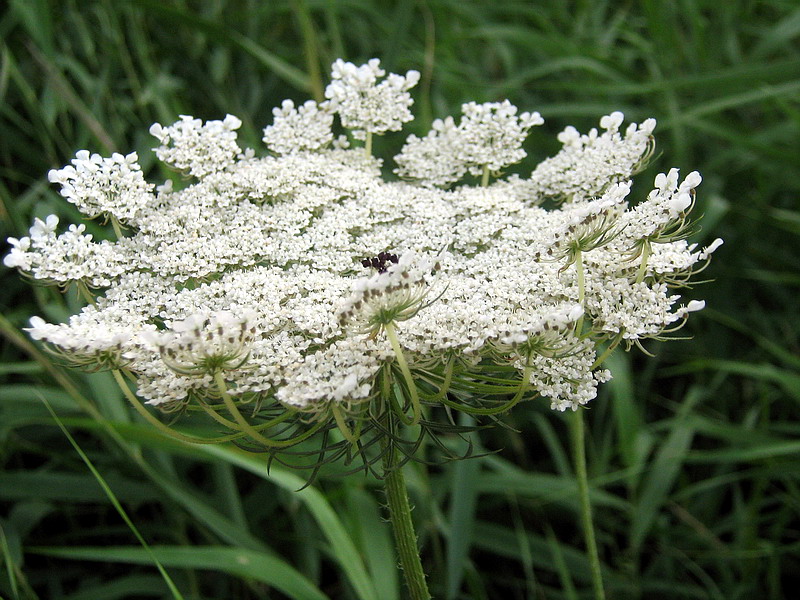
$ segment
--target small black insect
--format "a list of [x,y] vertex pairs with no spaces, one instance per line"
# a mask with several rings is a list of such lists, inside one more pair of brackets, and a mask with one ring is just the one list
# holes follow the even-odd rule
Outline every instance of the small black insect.
[[380,252],[376,257],[366,258],[361,260],[361,264],[366,268],[374,268],[380,273],[384,273],[391,264],[397,264],[400,258],[395,254],[387,252]]

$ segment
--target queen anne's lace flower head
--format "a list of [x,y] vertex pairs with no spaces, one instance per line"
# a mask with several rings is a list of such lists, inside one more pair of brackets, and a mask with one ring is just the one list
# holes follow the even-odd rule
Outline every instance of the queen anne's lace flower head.
[[[151,132],[161,143],[155,154],[168,165],[195,177],[184,189],[146,183],[134,154],[104,158],[81,151],[67,168],[50,172],[65,197],[89,217],[104,215],[129,228],[116,241],[96,240],[79,224],[60,230],[57,216],[36,219],[27,236],[12,239],[4,264],[42,282],[99,290],[89,305],[63,325],[32,319],[30,335],[83,368],[126,369],[139,397],[166,408],[193,406],[265,446],[276,442],[264,436],[271,423],[284,424],[284,411],[309,413],[306,421],[322,423],[331,413],[350,442],[375,410],[399,410],[407,423],[420,423],[423,402],[485,413],[483,389],[504,397],[486,400],[501,411],[511,406],[503,398],[547,397],[554,410],[576,409],[595,397],[599,385],[610,377],[597,350],[665,338],[705,303],[683,299],[674,292],[704,267],[721,240],[702,248],[688,241],[699,174],[671,170],[656,177],[654,189],[638,204],[632,198],[631,178],[652,154],[654,120],[624,126],[621,112],[607,115],[586,135],[568,126],[558,137],[564,147],[529,175],[490,181],[526,155],[521,146],[530,128],[543,122],[537,112],[520,112],[509,101],[463,105],[461,119],[437,119],[428,135],[409,138],[395,162],[402,181],[384,182],[378,161],[361,148],[334,141],[334,114],[356,140],[398,129],[411,118],[411,91],[420,74],[386,75],[377,59],[360,66],[337,60],[324,103],[284,101],[263,133],[270,154],[260,158],[239,148],[235,135],[242,122],[234,116],[205,123],[185,115],[171,126],[153,125]],[[480,185],[458,182],[467,175],[481,176]],[[545,200],[566,200],[545,210]],[[511,373],[505,386],[497,373]],[[253,410],[237,412],[247,402]]]

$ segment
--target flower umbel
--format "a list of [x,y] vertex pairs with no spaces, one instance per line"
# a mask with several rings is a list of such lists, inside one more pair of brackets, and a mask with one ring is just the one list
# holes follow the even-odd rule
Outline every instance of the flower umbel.
[[[339,430],[343,436],[326,435],[324,445],[350,459],[356,451],[368,466],[381,458],[365,438],[386,436],[404,424],[420,425],[421,436],[456,427],[447,417],[452,408],[481,416],[505,411],[517,402],[543,397],[557,410],[575,410],[595,398],[598,385],[609,378],[597,348],[638,345],[647,339],[661,339],[683,323],[702,301],[680,304],[675,289],[687,285],[722,241],[701,249],[687,241],[699,175],[692,172],[681,181],[676,168],[656,177],[654,189],[639,204],[631,200],[631,178],[652,155],[654,119],[622,129],[623,113],[606,114],[586,135],[569,126],[558,136],[564,148],[525,176],[502,177],[501,170],[525,157],[522,145],[530,129],[544,122],[538,112],[521,112],[508,101],[462,104],[462,117],[436,120],[427,136],[410,136],[395,162],[402,181],[384,182],[378,159],[335,138],[339,124],[369,149],[371,136],[398,130],[412,118],[412,92],[420,73],[387,74],[376,58],[361,66],[336,60],[324,103],[284,101],[263,133],[268,155],[241,149],[236,137],[242,121],[232,115],[206,122],[184,115],[171,125],[153,124],[157,158],[191,178],[183,189],[146,182],[135,153],[102,158],[83,149],[68,166],[49,174],[65,198],[89,217],[109,217],[118,234],[117,241],[95,240],[81,223],[59,234],[57,216],[36,220],[26,236],[13,238],[3,264],[44,283],[79,286],[90,303],[66,324],[48,324],[36,317],[29,333],[82,368],[124,370],[138,395],[157,407],[205,411],[217,424],[276,453],[317,431]],[[394,434],[397,449],[408,441]]]
[[148,332],[143,338],[156,347],[165,365],[178,374],[188,376],[214,375],[221,371],[233,371],[243,368],[250,355],[250,346],[258,330],[257,314],[251,309],[245,309],[238,315],[230,311],[218,311],[210,315],[193,314],[181,321],[174,322],[170,330],[165,332]]
[[345,301],[339,309],[339,325],[352,328],[354,332],[376,336],[387,324],[405,321],[414,317],[423,307],[430,290],[429,278],[439,269],[438,264],[426,258],[418,259],[414,253],[409,252],[398,258],[385,252],[385,262],[381,262],[381,254],[375,263],[379,271],[371,277],[357,280],[353,285],[353,293]]
[[[88,370],[109,369],[134,408],[158,429],[185,442],[229,442],[316,470],[337,459],[383,477],[404,573],[414,600],[428,598],[401,471],[404,461],[457,458],[438,437],[472,430],[454,419],[453,410],[477,418],[498,416],[520,402],[543,399],[556,411],[570,411],[582,511],[597,599],[603,598],[600,562],[593,542],[580,410],[612,375],[602,364],[612,351],[666,338],[706,305],[699,299],[683,303],[675,290],[688,287],[723,241],[701,248],[688,241],[700,175],[692,171],[682,181],[676,168],[655,177],[655,188],[638,204],[630,200],[632,179],[653,156],[655,119],[623,127],[623,113],[606,114],[586,135],[569,126],[557,136],[563,148],[527,175],[502,178],[502,170],[527,156],[522,145],[530,129],[544,122],[538,112],[521,112],[508,101],[462,104],[462,117],[436,120],[426,136],[410,136],[395,160],[401,181],[383,181],[380,160],[371,156],[372,136],[400,130],[411,118],[412,94],[420,73],[386,74],[377,58],[361,66],[337,59],[322,103],[283,101],[263,133],[267,156],[240,147],[236,135],[242,123],[235,115],[205,122],[184,114],[172,125],[153,124],[149,132],[158,139],[156,157],[188,178],[185,187],[147,183],[135,153],[105,158],[82,149],[65,168],[49,172],[64,197],[87,216],[111,221],[117,241],[95,240],[83,224],[71,224],[59,235],[56,215],[35,220],[26,237],[12,237],[3,264],[43,283],[78,287],[88,304],[65,324],[51,324],[33,316],[28,333],[65,361]],[[205,437],[160,422],[139,399],[166,411],[198,412],[224,433]],[[337,122],[364,146],[350,149],[347,136],[333,137]],[[428,436],[438,444],[435,457],[421,443]]]

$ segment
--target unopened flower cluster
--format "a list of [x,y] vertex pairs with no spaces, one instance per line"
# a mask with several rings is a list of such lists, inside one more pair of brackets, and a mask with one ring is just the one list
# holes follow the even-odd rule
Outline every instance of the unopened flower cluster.
[[319,412],[332,405],[353,407],[375,396],[380,370],[402,356],[412,373],[433,373],[455,363],[464,378],[490,364],[513,365],[529,387],[526,397],[545,397],[557,410],[574,409],[595,397],[598,385],[612,376],[597,360],[603,348],[665,337],[704,303],[683,301],[675,291],[703,267],[720,240],[703,249],[686,241],[699,175],[672,170],[658,176],[652,191],[632,190],[632,178],[652,154],[655,120],[624,126],[621,112],[605,116],[585,135],[568,126],[558,137],[564,148],[525,176],[503,176],[502,170],[524,158],[523,142],[529,129],[544,122],[538,113],[520,112],[508,102],[463,105],[461,117],[437,120],[426,137],[410,136],[396,159],[398,182],[383,179],[381,161],[348,144],[339,126],[357,140],[398,130],[411,119],[411,91],[420,74],[386,75],[375,58],[362,67],[337,60],[323,103],[284,101],[263,134],[269,153],[239,147],[236,132],[242,122],[234,116],[204,123],[186,115],[170,126],[152,125],[158,158],[184,177],[156,185],[146,182],[134,154],[104,158],[80,150],[70,166],[49,173],[64,197],[89,218],[111,219],[127,229],[117,241],[95,241],[82,225],[63,227],[55,215],[36,221],[27,237],[13,239],[4,263],[42,282],[93,290],[97,298],[64,324],[50,324],[34,316],[28,332],[79,366],[126,369],[136,381],[138,395],[150,403],[170,407],[215,394],[212,382],[221,375],[230,396],[241,400],[268,399],[302,411]]

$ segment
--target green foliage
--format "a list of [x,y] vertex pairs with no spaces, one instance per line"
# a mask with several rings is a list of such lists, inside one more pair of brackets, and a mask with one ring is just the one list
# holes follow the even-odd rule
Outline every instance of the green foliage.
[[[703,173],[697,211],[706,213],[697,240],[726,239],[706,274],[716,283],[691,291],[710,307],[690,322],[692,340],[660,345],[657,358],[617,354],[610,365],[616,375],[588,412],[588,466],[601,561],[610,598],[785,598],[799,569],[800,303],[800,203],[800,9],[792,0],[637,2],[294,1],[221,0],[196,4],[177,0],[83,1],[13,0],[0,17],[0,238],[24,235],[33,218],[55,213],[74,223],[81,217],[46,183],[47,170],[65,165],[77,150],[139,152],[144,168],[153,170],[151,122],[172,123],[180,113],[216,119],[230,113],[242,118],[244,142],[255,148],[279,101],[319,96],[329,64],[338,56],[356,62],[378,56],[389,71],[421,70],[413,132],[424,134],[432,118],[458,113],[460,102],[510,100],[522,110],[539,110],[547,121],[527,141],[528,167],[557,150],[554,135],[569,123],[585,131],[611,110],[622,110],[631,121],[656,116],[659,154],[640,181],[674,166]],[[107,375],[65,372],[18,332],[32,314],[63,320],[81,304],[76,296],[29,285],[2,267],[0,376],[0,596],[13,599],[170,598],[167,583],[40,401],[46,396],[186,598],[402,598],[388,525],[379,520],[384,499],[374,490],[380,483],[365,475],[336,476],[337,465],[325,469],[310,489],[296,473],[230,447],[192,447],[165,440],[133,412]],[[481,430],[473,440],[480,449],[499,453],[435,468],[413,464],[408,473],[422,553],[434,596],[448,598],[580,598],[591,590],[589,564],[584,551],[565,420],[542,403],[522,403],[501,420],[511,426]],[[401,146],[402,136],[376,139],[374,152],[389,159]],[[109,235],[95,222],[86,225],[100,238]]]

